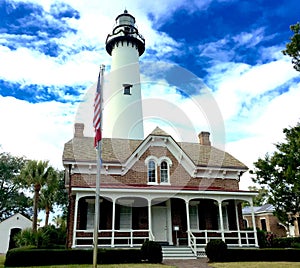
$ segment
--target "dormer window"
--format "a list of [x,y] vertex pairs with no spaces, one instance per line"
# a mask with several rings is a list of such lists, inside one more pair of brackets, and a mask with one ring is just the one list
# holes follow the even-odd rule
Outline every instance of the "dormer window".
[[150,184],[159,184],[163,185],[166,184],[170,185],[170,167],[172,166],[172,162],[168,157],[164,156],[159,158],[159,159],[155,156],[148,156],[145,161],[145,164],[147,168],[147,179],[148,179],[147,183]]
[[163,183],[169,183],[169,170],[168,163],[166,161],[162,161],[160,165],[160,182]]
[[154,161],[152,160],[151,159],[148,163],[148,183],[156,183],[156,165]]

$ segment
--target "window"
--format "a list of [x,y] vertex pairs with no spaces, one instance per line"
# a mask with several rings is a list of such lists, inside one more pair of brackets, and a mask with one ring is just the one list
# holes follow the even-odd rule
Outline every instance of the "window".
[[124,91],[124,95],[131,95],[131,89],[133,85],[129,84],[123,84]]
[[159,184],[157,183],[166,184],[170,184],[170,168],[172,164],[172,162],[168,157],[164,156],[158,158],[155,156],[148,156],[145,160],[145,165],[147,168],[147,174],[148,184]]
[[190,225],[190,229],[195,230],[199,230],[199,226],[198,213],[198,205],[192,205],[194,206],[190,206],[189,209]]
[[261,229],[265,231],[267,231],[266,219],[265,218],[261,218],[260,220],[261,224]]
[[120,230],[123,229],[131,229],[132,223],[132,207],[122,206],[120,208]]
[[160,167],[160,182],[163,183],[167,183],[169,182],[169,178],[168,165],[166,161],[162,161]]
[[87,203],[87,221],[86,228],[87,230],[92,229],[94,228],[94,224],[95,210],[95,205],[94,200],[92,201]]
[[[224,230],[228,230],[229,229],[228,222],[228,217],[227,206],[222,206],[222,212],[223,224]],[[221,226],[220,215],[218,215],[218,224],[220,230],[221,228]]]
[[154,161],[152,160],[151,159],[148,163],[148,182],[151,183],[155,183],[156,181],[156,170],[155,166],[156,166]]

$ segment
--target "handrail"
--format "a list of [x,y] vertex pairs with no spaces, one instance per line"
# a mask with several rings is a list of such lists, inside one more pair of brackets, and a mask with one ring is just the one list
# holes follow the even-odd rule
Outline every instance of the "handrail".
[[149,230],[149,240],[151,241],[155,241],[155,237],[152,232],[153,231]]
[[187,231],[189,237],[190,245],[189,245],[191,249],[195,256],[197,256],[197,249],[196,238],[191,231]]

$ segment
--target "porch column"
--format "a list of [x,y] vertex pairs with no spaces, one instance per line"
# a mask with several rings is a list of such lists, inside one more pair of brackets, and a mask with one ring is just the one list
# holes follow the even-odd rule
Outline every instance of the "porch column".
[[148,222],[149,236],[149,240],[152,240],[153,236],[152,229],[152,224],[151,209],[151,205],[152,201],[150,200],[148,200]]
[[187,224],[188,240],[188,245],[191,246],[190,235],[190,222],[189,207],[189,201],[187,200],[185,200],[186,210]]
[[111,247],[114,247],[114,243],[115,229],[115,206],[116,200],[114,199],[112,199],[113,206],[112,207],[112,227],[111,242]]
[[222,202],[220,201],[218,201],[219,213],[220,221],[221,229],[221,233],[222,239],[225,243],[224,227],[223,219],[222,208]]
[[242,247],[241,237],[240,230],[239,218],[238,214],[237,203],[235,199],[234,201],[235,211],[236,217],[236,221],[238,234],[239,246]]
[[72,244],[72,248],[75,248],[76,246],[76,237],[77,225],[78,209],[79,196],[78,193],[76,193],[75,204],[74,218],[73,225],[73,231]]
[[257,231],[256,229],[255,216],[254,211],[253,202],[251,199],[250,203],[251,209],[252,219],[252,223],[254,234],[255,242],[255,246],[258,247]]

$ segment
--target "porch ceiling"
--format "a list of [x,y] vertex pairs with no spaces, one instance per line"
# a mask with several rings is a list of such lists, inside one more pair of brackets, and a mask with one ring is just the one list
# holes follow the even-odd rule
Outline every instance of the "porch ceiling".
[[[226,197],[227,199],[246,200],[251,199],[258,194],[256,192],[240,190],[236,191],[230,190],[226,190],[216,187],[200,187],[184,186],[180,187],[165,185],[167,186],[153,185],[150,186],[140,185],[108,184],[102,184],[100,187],[100,195],[112,196],[117,197],[125,196],[140,197],[147,199],[148,197],[152,197],[149,199],[160,197],[184,197],[185,199],[198,198],[210,198],[214,199],[217,197]],[[72,194],[80,193],[80,195],[88,195],[95,194],[95,188],[86,188],[72,187]]]

